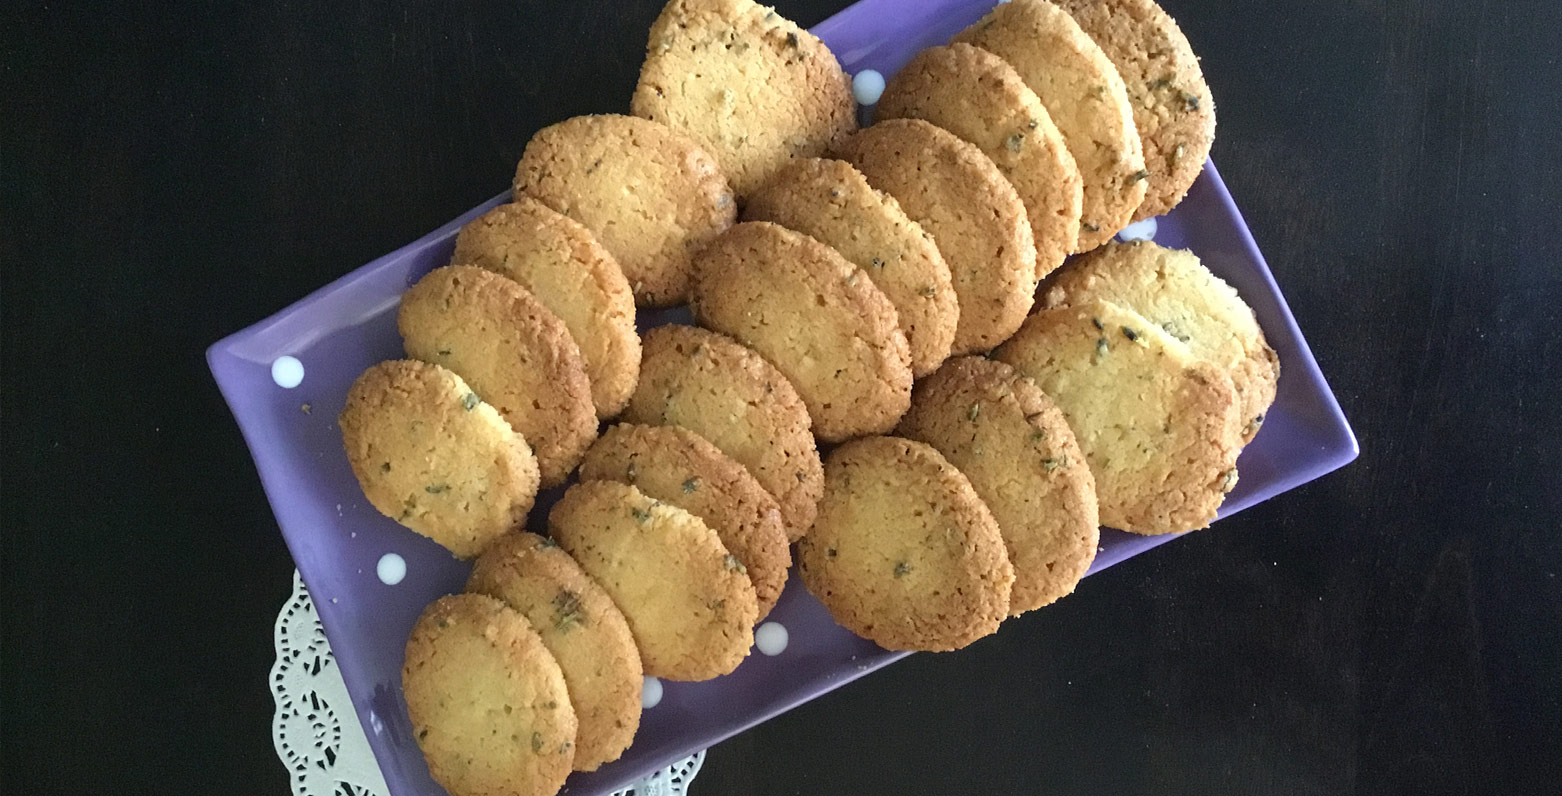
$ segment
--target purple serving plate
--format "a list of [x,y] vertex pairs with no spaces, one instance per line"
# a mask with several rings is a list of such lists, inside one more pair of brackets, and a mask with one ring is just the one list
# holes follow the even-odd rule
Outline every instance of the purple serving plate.
[[[363,498],[346,461],[335,422],[350,384],[362,370],[379,361],[402,356],[394,315],[401,293],[424,273],[448,261],[459,226],[508,197],[496,197],[421,239],[354,271],[261,323],[225,338],[207,351],[211,369],[242,430],[289,549],[314,600],[351,698],[394,796],[440,795],[411,734],[399,683],[404,643],[420,610],[439,596],[461,589],[469,568],[438,546],[378,514]],[[1211,270],[1234,286],[1253,308],[1283,367],[1276,400],[1259,435],[1239,459],[1241,479],[1220,513],[1229,515],[1339,468],[1357,457],[1357,442],[1213,163],[1208,165],[1182,205],[1157,221],[1156,242],[1194,251]],[[788,628],[790,642],[779,655],[752,654],[734,673],[705,683],[665,683],[660,703],[646,710],[635,742],[622,758],[594,773],[570,778],[564,793],[605,794],[905,656],[883,650],[841,628],[793,578],[769,620]],[[922,48],[943,42],[991,8],[993,0],[862,0],[814,28],[852,75],[869,68],[890,76]],[[1135,536],[1105,529],[1092,573],[1175,538]],[[273,377],[273,365],[281,357],[296,358],[304,373],[300,384],[285,389]],[[405,578],[390,586],[376,572],[386,554],[399,555],[407,565]],[[641,328],[688,317],[683,309],[642,315]],[[540,498],[530,526],[541,529],[557,490]]]

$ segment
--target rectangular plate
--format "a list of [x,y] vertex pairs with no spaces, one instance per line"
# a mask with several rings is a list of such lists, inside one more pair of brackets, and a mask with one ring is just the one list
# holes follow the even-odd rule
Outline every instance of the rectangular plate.
[[[348,466],[335,422],[350,384],[368,365],[403,356],[394,316],[402,292],[426,272],[448,262],[459,226],[508,196],[497,197],[408,246],[363,266],[272,317],[214,344],[207,353],[210,367],[243,432],[285,539],[312,597],[360,719],[393,795],[440,794],[412,737],[399,683],[404,643],[420,610],[439,596],[461,589],[469,567],[432,542],[397,525],[367,505]],[[1181,206],[1158,221],[1157,243],[1193,250],[1212,271],[1233,285],[1253,308],[1282,365],[1278,396],[1260,433],[1239,459],[1241,478],[1220,514],[1226,516],[1341,467],[1357,456],[1357,443],[1218,173],[1210,163]],[[771,619],[789,629],[790,643],[780,656],[751,655],[734,673],[703,684],[667,683],[661,704],[646,710],[638,736],[623,758],[594,773],[570,778],[565,793],[604,794],[900,658],[840,628],[793,576]],[[991,8],[992,0],[862,0],[814,28],[852,74],[869,68],[890,76],[922,48],[942,43]],[[1105,531],[1092,573],[1171,539]],[[281,388],[272,380],[272,363],[282,355],[298,358],[306,375],[294,389]],[[408,566],[405,580],[391,587],[377,579],[376,564],[384,553],[401,554]],[[642,314],[642,328],[688,317],[682,309]],[[540,531],[558,490],[540,497],[529,525]]]

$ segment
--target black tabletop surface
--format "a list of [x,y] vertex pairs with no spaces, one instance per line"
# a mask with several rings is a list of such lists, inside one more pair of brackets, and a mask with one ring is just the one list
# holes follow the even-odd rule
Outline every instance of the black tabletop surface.
[[[1202,57],[1221,115],[1214,155],[1357,434],[1363,453],[1354,465],[1086,581],[1077,593],[961,653],[916,656],[715,747],[692,790],[699,794],[1057,793],[1066,794],[1558,793],[1562,784],[1562,314],[1562,65],[1556,40],[1562,5],[1548,0],[1284,0],[1272,3],[1166,0]],[[204,366],[203,348],[503,190],[529,134],[571,114],[625,110],[657,2],[10,2],[0,14],[3,355],[3,609],[0,782],[7,793],[287,793],[287,777],[271,746],[272,622],[290,587],[291,564],[241,439]],[[811,26],[839,2],[794,0],[780,11]]]

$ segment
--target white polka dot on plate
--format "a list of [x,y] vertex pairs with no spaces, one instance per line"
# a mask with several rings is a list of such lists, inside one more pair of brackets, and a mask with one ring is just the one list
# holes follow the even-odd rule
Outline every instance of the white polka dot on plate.
[[407,566],[403,557],[394,553],[386,553],[379,560],[376,567],[376,572],[379,579],[387,585],[395,585],[399,583],[405,578],[407,571]]
[[658,705],[662,699],[663,695],[663,685],[661,681],[655,677],[645,676],[642,693],[642,706],[647,709],[652,708]]
[[1127,225],[1117,236],[1123,242],[1137,241],[1152,241],[1158,229],[1157,219],[1153,217]]
[[297,387],[303,380],[305,371],[301,361],[292,356],[283,356],[276,359],[271,366],[271,374],[275,383],[284,388],[291,389]]
[[881,73],[872,69],[865,69],[854,76],[852,82],[852,88],[855,99],[860,105],[873,105],[878,102],[885,88],[885,79]]
[[762,653],[768,656],[775,656],[781,654],[787,647],[789,640],[789,634],[786,628],[778,622],[771,621],[761,624],[755,631],[755,646]]

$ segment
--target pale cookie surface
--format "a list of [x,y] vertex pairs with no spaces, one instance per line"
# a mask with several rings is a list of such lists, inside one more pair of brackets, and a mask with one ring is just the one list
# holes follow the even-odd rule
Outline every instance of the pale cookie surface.
[[804,585],[827,607],[838,624],[888,649],[939,651],[957,649],[994,632],[1008,614],[1013,573],[996,522],[964,476],[928,445],[894,437],[871,437],[844,444],[833,451],[826,464],[826,489],[814,529],[799,544],[798,554]]
[[579,348],[587,373],[598,418],[609,418],[620,412],[633,392],[639,370],[640,344],[635,325],[635,309],[632,291],[618,264],[585,226],[524,195],[515,202],[498,206],[464,226],[457,235],[452,264],[479,266],[516,281],[561,319]]
[[1043,277],[1057,267],[1075,248],[1080,227],[1083,190],[1081,176],[1063,138],[1041,102],[1009,64],[997,56],[969,44],[957,44],[923,50],[890,81],[876,109],[876,119],[913,118],[926,120],[978,146],[1010,181],[1026,207],[1037,251],[1036,277]]
[[626,620],[606,592],[589,577],[571,557],[549,539],[519,531],[496,540],[476,561],[465,591],[495,597],[524,616],[559,664],[578,723],[573,762],[574,771],[591,771],[619,757],[630,744],[640,723],[643,675],[639,654]]
[[540,130],[526,145],[513,185],[515,196],[531,195],[553,209],[586,225],[618,262],[639,305],[657,307],[674,305],[686,301],[693,254],[735,219],[736,202],[715,158],[689,137],[661,124],[636,117],[608,114],[575,117]]
[[473,266],[449,266],[432,271],[404,294],[397,323],[409,356],[444,366],[462,376],[483,400],[493,405],[511,426],[526,438],[537,458],[544,488],[563,482],[596,435],[597,423],[588,380],[578,349],[563,322],[514,281]]
[[1031,306],[1036,282],[1036,248],[1023,202],[995,164],[975,146],[923,120],[891,119],[856,133],[841,146],[840,154],[862,172],[873,186],[895,197],[907,214],[930,233],[949,267],[959,307],[959,318],[951,353],[978,353],[994,347],[1020,326]]
[[1064,308],[1038,311],[1015,336],[992,355],[1032,379],[1062,410],[1086,457],[1095,480],[1102,524],[1139,534],[1161,534],[1207,527],[1237,479],[1235,462],[1241,446],[1240,409],[1232,382],[1222,368],[1196,357],[1187,347],[1136,313],[1105,301],[1092,301]]
[[471,594],[444,596],[429,606],[419,618],[406,645],[402,684],[413,732],[426,759],[431,776],[453,796],[551,796],[561,788],[572,767],[577,722],[558,663],[523,616],[490,596]]
[[1131,221],[1146,192],[1144,155],[1124,82],[1109,58],[1066,12],[1045,0],[1013,0],[1000,6],[953,39],[988,50],[1009,62],[1040,99],[1066,141],[1084,182],[1081,226],[1076,251],[1087,251],[1107,241]]
[[786,377],[758,353],[721,334],[689,326],[665,325],[649,330],[643,340],[644,354],[641,380],[622,419],[631,423],[680,426],[695,432],[742,465],[777,500],[790,542],[798,539],[810,528],[823,487],[823,471],[806,406]]
[[538,465],[527,443],[454,372],[422,362],[403,360],[380,363],[365,371],[351,387],[338,421],[348,459],[368,501],[381,513],[446,547],[458,557],[469,559],[506,531],[523,526],[539,487]]
[[722,234],[702,253],[690,309],[703,325],[729,335],[758,352],[785,374],[807,406],[816,436],[825,442],[890,431],[909,405],[912,382],[909,348],[893,305],[863,272],[830,247],[810,237],[768,222],[742,222]]
[[1124,81],[1149,172],[1147,196],[1134,217],[1138,220],[1164,214],[1181,201],[1203,168],[1213,142],[1216,124],[1214,103],[1193,49],[1175,21],[1153,0],[1058,0],[1058,5],[1067,11],[1113,62]]
[[631,104],[633,113],[685,131],[715,155],[739,196],[747,196],[791,158],[816,156],[856,128],[855,107],[848,80],[835,57],[820,40],[770,9],[747,0],[671,0],[651,27],[645,60]]
[[975,357],[954,358],[916,387],[912,407],[898,429],[899,434],[931,445],[964,474],[995,517],[1016,576],[1009,601],[1013,616],[1046,605],[1072,592],[1093,561],[1099,544],[1099,519],[1093,476],[1063,415],[1035,383],[1003,363]]
[[894,198],[870,186],[866,178],[846,161],[808,158],[793,161],[746,201],[743,220],[770,221],[810,236],[836,249],[842,256],[863,270],[893,303],[910,347],[913,374],[919,376],[932,371],[949,355],[960,314],[949,270],[930,235],[906,215]]
[[1151,242],[1112,243],[1079,259],[1058,274],[1044,292],[1042,303],[1051,308],[1102,299],[1134,311],[1189,347],[1193,354],[1227,369],[1236,389],[1241,407],[1244,443],[1253,439],[1276,395],[1279,372],[1278,356],[1268,344],[1254,314],[1232,287],[1211,273],[1192,252],[1165,248]]
[[733,671],[750,651],[757,614],[757,596],[741,562],[724,547],[717,533],[692,513],[646,496],[633,486],[609,481],[588,481],[571,487],[549,513],[550,534],[607,592],[624,613],[641,654],[645,674],[680,681],[707,680]]
[[647,496],[677,506],[700,518],[720,537],[725,547],[742,563],[756,590],[759,620],[769,614],[785,586],[791,561],[788,536],[776,501],[743,466],[697,434],[681,427],[624,424],[608,429],[588,451],[579,471],[581,481],[606,480],[633,485]]

